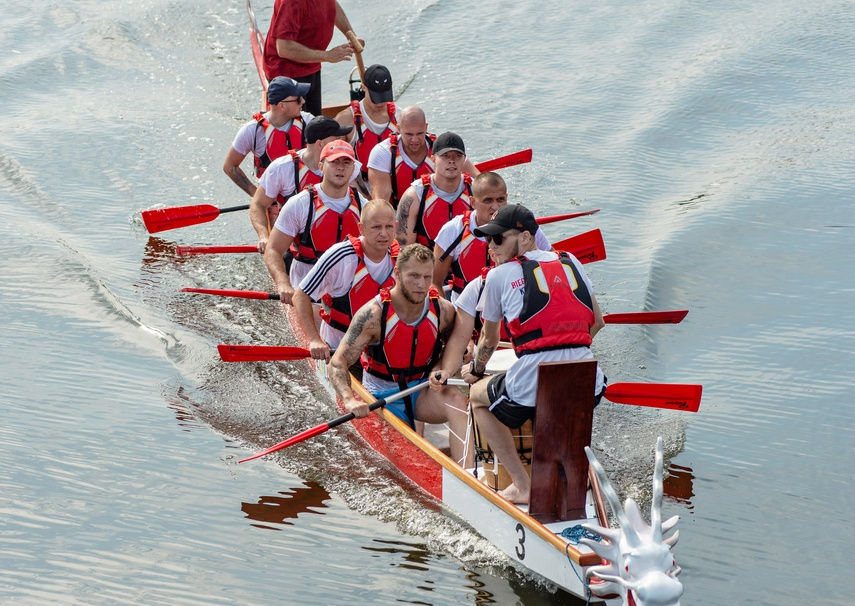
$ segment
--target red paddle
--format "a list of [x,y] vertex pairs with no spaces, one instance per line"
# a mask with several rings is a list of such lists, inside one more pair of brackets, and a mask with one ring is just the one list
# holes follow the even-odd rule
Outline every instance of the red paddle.
[[596,210],[584,211],[575,213],[559,215],[537,218],[536,220],[539,225],[542,225],[559,221],[581,217],[594,214],[600,211],[600,209],[594,209]]
[[217,348],[222,360],[228,362],[242,362],[275,361],[296,360],[308,358],[311,354],[309,350],[297,347],[279,346],[248,346],[220,344]]
[[669,310],[663,311],[628,312],[620,313],[606,314],[602,317],[607,324],[679,324],[686,316],[689,310]]
[[553,244],[554,250],[568,252],[574,255],[583,264],[594,262],[606,259],[606,252],[600,229],[595,229],[566,239]]
[[259,248],[255,245],[216,246],[198,246],[180,245],[176,247],[176,253],[179,255],[206,254],[235,253],[257,253]]
[[250,209],[248,204],[224,208],[220,208],[206,204],[149,210],[142,211],[142,219],[149,233],[153,233],[214,221],[220,214]]
[[270,293],[258,291],[210,289],[189,287],[185,287],[179,290],[185,292],[222,296],[251,299],[264,299],[279,300],[281,296],[277,293]]
[[481,172],[485,172],[492,171],[513,166],[530,162],[532,159],[533,152],[531,148],[523,150],[490,160],[488,160],[474,165]]
[[698,384],[631,383],[615,383],[607,386],[605,398],[612,402],[617,403],[694,412],[698,412],[702,393],[702,386]]

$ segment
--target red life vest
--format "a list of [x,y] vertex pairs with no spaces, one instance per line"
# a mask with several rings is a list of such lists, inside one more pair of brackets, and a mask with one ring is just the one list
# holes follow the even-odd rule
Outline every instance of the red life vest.
[[[590,330],[595,321],[591,294],[588,290],[578,270],[569,258],[563,257],[553,261],[534,261],[521,256],[514,260],[522,266],[525,285],[522,309],[518,318],[506,322],[515,353],[519,356],[543,351],[591,345],[592,341]],[[565,267],[571,270],[569,277]]]
[[[320,311],[321,318],[333,328],[343,331],[347,330],[354,315],[361,307],[377,296],[381,289],[391,289],[395,283],[393,271],[382,283],[376,282],[367,269],[364,258],[363,240],[352,236],[347,236],[358,259],[358,263],[350,290],[340,297],[333,297],[328,293],[322,296],[323,305]],[[397,241],[393,241],[389,249],[389,253],[392,259],[393,269],[399,252],[399,245]]]
[[[391,177],[392,191],[390,202],[396,209],[400,198],[415,180],[422,176],[433,174],[434,168],[429,153],[416,169],[409,166],[399,151],[398,138],[397,133],[389,136],[391,159],[389,172]],[[432,148],[432,135],[426,135],[426,144],[429,152]]]
[[256,172],[256,177],[260,177],[273,160],[286,154],[291,150],[299,150],[304,148],[306,144],[303,134],[303,122],[301,117],[294,118],[290,127],[286,132],[273,127],[265,116],[261,113],[257,113],[252,116],[257,122],[255,137],[258,138],[258,131],[262,130],[266,139],[265,153],[261,156],[255,156],[254,161]]
[[361,206],[360,198],[353,188],[349,188],[350,204],[343,213],[338,213],[325,205],[322,199],[317,193],[314,185],[309,185],[305,188],[309,193],[309,209],[305,226],[299,237],[295,239],[290,247],[295,259],[310,264],[316,263],[321,254],[333,245],[344,240],[348,235],[359,236],[358,224],[360,220]]
[[455,216],[462,215],[468,210],[472,210],[472,194],[471,190],[472,178],[466,172],[461,175],[464,187],[457,199],[450,203],[443,199],[435,192],[431,175],[425,175],[421,176],[423,191],[415,225],[416,242],[427,246],[432,249],[437,235],[442,227]]
[[414,327],[400,321],[391,303],[391,297],[388,289],[383,289],[379,292],[382,306],[380,333],[380,341],[366,348],[361,358],[364,371],[383,380],[394,381],[401,385],[424,378],[434,365],[442,348],[442,342],[439,335],[440,321],[439,292],[432,286],[429,291],[429,304],[427,312]]
[[452,286],[453,291],[460,294],[468,283],[473,281],[481,276],[484,269],[488,269],[494,265],[489,253],[487,242],[474,236],[470,228],[470,220],[473,210],[467,210],[462,216],[463,229],[439,259],[440,263],[449,257],[454,249],[460,244],[461,250],[458,258],[452,261],[451,272],[453,277]]
[[355,147],[356,157],[365,168],[368,162],[371,150],[378,144],[392,135],[398,133],[398,126],[396,120],[396,108],[393,102],[387,102],[387,112],[389,119],[389,123],[386,127],[379,135],[373,132],[363,120],[361,106],[359,101],[352,101],[351,106],[354,122],[354,129],[357,136],[357,141]]

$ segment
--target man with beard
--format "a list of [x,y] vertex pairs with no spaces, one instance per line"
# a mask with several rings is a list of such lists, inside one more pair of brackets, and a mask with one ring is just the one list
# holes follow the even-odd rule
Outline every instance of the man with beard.
[[[369,200],[363,208],[359,225],[360,238],[349,236],[346,240],[334,245],[322,255],[296,289],[292,301],[304,332],[310,341],[309,348],[313,359],[330,361],[330,350],[338,347],[356,312],[364,305],[377,296],[381,288],[391,289],[394,285],[393,271],[399,248],[394,238],[395,224],[395,212],[386,200]],[[313,301],[322,301],[320,332],[316,324]]]
[[[357,400],[351,388],[348,367],[362,357],[363,383],[366,389],[380,399],[426,380],[428,375],[440,367],[442,346],[454,326],[454,307],[431,286],[434,259],[431,251],[422,245],[415,244],[401,249],[395,269],[396,285],[391,289],[382,289],[377,297],[359,310],[352,321],[330,364],[330,381],[347,409],[359,418],[369,415],[368,403]],[[429,391],[417,392],[401,401],[389,403],[385,408],[414,427],[416,420],[428,423],[447,423],[450,431],[449,445],[452,458],[466,467],[471,465],[472,455],[467,436],[468,420],[466,399],[458,388],[440,385]]]
[[[340,140],[333,140],[324,147],[319,158],[323,175],[321,183],[316,186],[309,185],[305,190],[291,197],[279,213],[266,245],[264,256],[266,265],[279,294],[282,305],[291,304],[294,291],[292,284],[299,284],[323,252],[349,235],[355,237],[359,235],[358,225],[361,211],[366,201],[359,192],[349,186],[354,170],[354,151],[349,144]],[[290,249],[295,258],[288,273],[283,256]]]
[[[497,266],[488,272],[478,307],[483,323],[476,351],[470,364],[462,369],[463,378],[471,384],[470,401],[478,426],[499,459],[504,463],[513,483],[499,493],[513,503],[528,503],[530,490],[530,479],[517,455],[510,429],[520,427],[525,421],[534,417],[537,391],[538,365],[542,362],[554,362],[591,358],[590,343],[604,322],[590,282],[581,264],[575,257],[537,249],[534,236],[538,228],[534,215],[522,205],[508,205],[501,208],[489,222],[475,230],[475,234],[488,239],[490,249]],[[498,345],[502,320],[506,323],[518,359],[507,372],[485,377],[487,363]],[[436,381],[440,382],[455,372],[462,356],[457,354],[448,358]],[[595,393],[590,395],[597,403],[605,388],[605,378],[598,367]]]

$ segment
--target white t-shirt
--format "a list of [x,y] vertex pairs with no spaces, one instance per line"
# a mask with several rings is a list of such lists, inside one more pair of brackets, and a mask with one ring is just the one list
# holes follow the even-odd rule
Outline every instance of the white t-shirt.
[[[522,266],[515,262],[508,262],[495,268],[488,273],[480,301],[477,308],[485,321],[500,322],[503,317],[512,320],[519,317],[523,303],[524,283]],[[505,381],[506,390],[510,399],[522,406],[534,406],[536,400],[538,364],[542,362],[565,361],[589,358],[593,357],[589,347],[576,347],[541,352],[521,356],[517,362],[508,370]],[[526,253],[527,258],[537,261],[548,261],[557,259],[558,255],[551,252],[537,250]],[[580,262],[571,255],[571,259],[589,291],[593,293],[592,286]],[[603,389],[603,374],[598,366],[595,390],[596,395]],[[571,283],[575,281],[569,268],[565,268]]]
[[[390,170],[392,160],[391,143],[389,139],[386,139],[373,148],[369,156],[367,168],[376,170],[388,174]],[[416,164],[407,156],[402,143],[399,138],[398,151],[405,164],[414,170],[421,166]],[[436,170],[431,158],[428,154],[425,161],[432,174]]]
[[[458,215],[446,223],[440,230],[434,243],[447,253],[448,248],[463,231],[463,219],[462,215]],[[538,249],[546,251],[550,250],[551,245],[542,230],[539,227],[535,235],[535,242]],[[459,257],[462,250],[462,238],[449,255],[455,262]],[[470,216],[470,231],[474,231],[478,226],[477,219],[474,211]],[[454,303],[460,295],[452,290],[451,302]],[[486,239],[474,236],[474,232],[472,236],[483,242]]]
[[[273,227],[286,235],[292,236],[296,241],[305,228],[309,212],[310,196],[308,190],[303,190],[289,199],[282,208]],[[331,198],[324,193],[323,186],[319,185],[315,189],[317,194],[325,205],[337,213],[342,213],[350,206],[350,189],[344,197],[335,199]],[[292,285],[299,285],[313,266],[295,259],[292,263],[289,276]],[[367,202],[363,196],[357,192],[360,206],[364,206]]]
[[456,298],[452,297],[452,302],[455,307],[474,317],[478,316],[477,308],[483,288],[483,281],[480,277],[470,282],[466,285],[461,293],[457,294]]
[[[318,261],[300,282],[299,288],[313,300],[320,300],[326,293],[335,298],[346,294],[352,287],[358,264],[358,258],[352,244],[347,240],[334,245],[320,256]],[[371,277],[380,285],[392,274],[393,266],[391,255],[387,254],[381,263],[375,263],[366,256],[364,260],[366,269]],[[321,338],[334,350],[340,343],[345,333],[322,321],[320,329]]]
[[[258,157],[263,156],[266,150],[266,146],[267,140],[265,136],[264,130],[260,128],[257,121],[253,119],[242,126],[237,133],[231,146],[243,156],[252,152]],[[314,116],[304,110],[301,114],[304,127]],[[290,120],[283,125],[275,128],[280,131],[287,132],[291,128],[293,120]],[[269,121],[269,111],[263,115]]]

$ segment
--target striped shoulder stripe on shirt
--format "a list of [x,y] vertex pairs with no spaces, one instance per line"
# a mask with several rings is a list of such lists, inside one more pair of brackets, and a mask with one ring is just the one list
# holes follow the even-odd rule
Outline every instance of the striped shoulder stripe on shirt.
[[356,252],[352,244],[348,241],[334,250],[331,249],[331,254],[322,256],[311,272],[313,275],[304,292],[311,297],[320,286],[324,280],[328,272],[341,261],[349,256],[356,256]]

